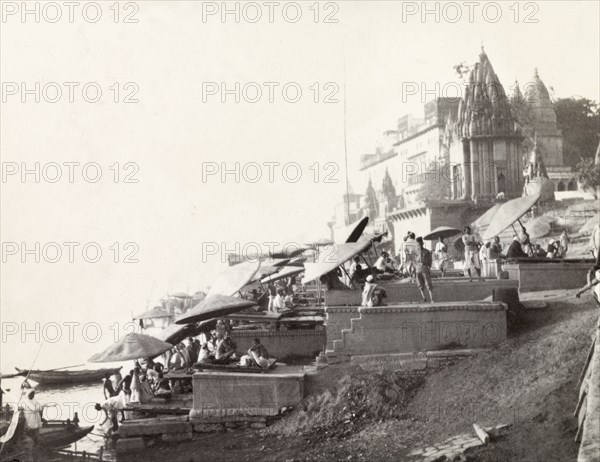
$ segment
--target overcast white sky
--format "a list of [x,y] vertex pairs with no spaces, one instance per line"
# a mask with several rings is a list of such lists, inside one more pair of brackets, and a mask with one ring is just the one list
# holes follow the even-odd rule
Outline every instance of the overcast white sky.
[[[34,163],[98,162],[103,176],[96,184],[82,180],[81,168],[75,168],[75,182],[35,183],[31,174],[23,184],[18,174],[2,178],[2,242],[27,243],[78,242],[73,264],[68,261],[65,246],[59,262],[21,263],[20,256],[3,253],[1,302],[3,322],[126,320],[169,291],[194,291],[207,286],[219,258],[210,256],[208,265],[202,263],[203,242],[233,242],[300,241],[327,236],[326,223],[344,188],[343,86],[346,73],[348,150],[352,170],[356,168],[360,155],[372,151],[381,131],[395,127],[397,118],[408,111],[420,116],[425,95],[412,95],[403,103],[403,84],[414,82],[431,90],[457,80],[452,66],[462,61],[475,63],[482,43],[505,88],[517,78],[524,85],[537,67],[546,85],[554,88],[556,98],[577,95],[599,100],[599,2],[520,2],[518,22],[512,2],[498,2],[502,16],[495,24],[484,18],[493,19],[497,10],[481,1],[470,23],[468,5],[456,2],[463,16],[455,23],[448,22],[457,12],[440,2],[441,18],[402,15],[422,2],[351,1],[319,6],[319,22],[315,24],[313,2],[301,2],[302,17],[296,24],[284,20],[281,6],[275,9],[273,24],[268,22],[268,7],[259,1],[263,17],[257,24],[246,21],[256,13],[248,9],[238,24],[230,14],[223,23],[218,14],[202,19],[203,1],[140,1],[130,6],[120,3],[119,23],[114,21],[113,2],[101,2],[102,17],[95,24],[86,21],[78,7],[70,24],[67,9],[60,1],[62,20],[50,23],[56,12],[48,8],[37,24],[32,16],[9,15],[14,2],[3,2],[0,75],[3,85],[1,154],[4,170],[15,162],[32,168]],[[295,162],[302,168],[298,183],[286,182],[280,168],[275,168],[274,183],[268,183],[266,166],[258,183],[222,181],[216,175],[202,180],[202,164],[206,163]],[[218,94],[203,99],[203,82],[259,83],[264,91],[260,102],[222,103]],[[14,95],[10,82],[46,85],[49,93],[36,104],[31,96],[22,104],[20,90]],[[120,261],[128,253],[123,244],[133,241],[138,246],[137,263],[113,263],[112,244],[120,243]],[[95,265],[81,258],[81,245],[96,241],[104,253]],[[99,103],[84,102],[81,87],[95,81],[103,90]],[[291,81],[304,91],[298,103],[285,102],[280,88]],[[113,103],[115,81],[120,85],[120,101],[136,84],[138,104]],[[122,183],[125,163],[137,164],[136,183]],[[55,96],[52,81],[63,87],[63,96],[55,104],[47,101]],[[71,104],[63,82],[78,82]],[[272,104],[263,82],[278,82]],[[120,162],[121,180],[115,184],[110,166]],[[337,103],[322,102],[337,84]],[[324,169],[327,161],[339,165],[339,172]],[[314,183],[314,162],[319,162],[319,181]],[[318,104],[312,86],[316,81],[320,89]],[[340,183],[324,183],[327,172]],[[322,22],[329,12],[338,23]],[[31,357],[32,346],[25,346],[22,355]],[[122,22],[130,12],[137,23]],[[58,350],[47,349],[44,353],[53,358]]]

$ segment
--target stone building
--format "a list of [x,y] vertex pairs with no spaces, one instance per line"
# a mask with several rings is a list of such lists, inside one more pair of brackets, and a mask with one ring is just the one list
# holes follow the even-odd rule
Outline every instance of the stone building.
[[[381,140],[374,153],[361,156],[360,181],[356,189],[363,194],[359,211],[354,210],[352,220],[369,214],[373,231],[389,231],[394,238],[396,250],[408,230],[422,236],[440,225],[461,227],[472,222],[497,202],[521,196],[526,191],[525,180],[530,181],[535,177],[528,170],[533,162],[536,181],[552,180],[557,191],[576,188],[574,174],[562,165],[562,135],[557,128],[556,117],[548,91],[536,70],[532,81],[525,85],[524,96],[516,83],[509,99],[487,55],[482,49],[478,61],[470,70],[462,98],[437,98],[424,104],[423,117],[405,115],[399,118],[395,129],[384,132]],[[536,142],[532,152],[523,153],[525,135],[517,122],[514,110],[517,103],[526,104],[532,117]],[[337,214],[331,224],[332,232],[346,224]],[[438,187],[437,195],[429,196],[423,192]],[[546,188],[550,198],[552,186]]]

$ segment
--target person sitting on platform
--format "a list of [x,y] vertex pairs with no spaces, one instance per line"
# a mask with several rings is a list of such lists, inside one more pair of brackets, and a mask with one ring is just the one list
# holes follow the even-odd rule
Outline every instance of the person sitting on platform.
[[558,258],[559,254],[559,243],[552,239],[551,239],[548,244],[546,257],[551,259],[554,258]]
[[386,294],[383,288],[378,286],[374,281],[373,275],[367,276],[363,291],[362,298],[362,302],[361,306],[368,307],[379,306],[383,305],[383,298],[386,298]]
[[595,264],[587,273],[587,284],[578,291],[575,296],[578,298],[585,292],[590,289],[594,286],[600,283],[600,264]]
[[360,258],[357,256],[355,256],[349,270],[349,274],[351,281],[355,282],[359,281],[362,277],[362,266],[360,263]]
[[534,256],[538,258],[545,258],[546,256],[546,251],[542,248],[540,244],[535,244],[534,252]]
[[510,245],[507,251],[506,257],[509,259],[528,258],[528,255],[523,251],[521,243],[518,237],[514,235],[513,241]]
[[259,339],[255,338],[252,345],[244,356],[240,360],[240,365],[247,366],[253,363],[262,368],[266,368],[269,364],[269,354],[266,348],[261,343]]
[[419,255],[419,259],[416,264],[416,274],[418,283],[418,287],[422,297],[423,302],[427,301],[424,290],[426,286],[430,296],[430,303],[434,303],[433,296],[433,288],[431,275],[432,255],[430,251],[424,247],[423,237],[418,237],[416,240],[420,248]]
[[198,363],[204,363],[211,362],[210,353],[210,352],[207,345],[205,344],[201,346],[201,347],[197,362]]
[[227,331],[220,340],[217,346],[215,354],[215,362],[220,363],[226,364],[237,357],[236,346],[231,339]]

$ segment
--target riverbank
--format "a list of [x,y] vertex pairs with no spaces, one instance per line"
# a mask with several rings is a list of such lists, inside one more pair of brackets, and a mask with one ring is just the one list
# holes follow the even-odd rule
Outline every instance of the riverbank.
[[[360,461],[406,460],[412,450],[439,443],[452,436],[470,431],[474,421],[483,426],[510,424],[506,436],[487,446],[471,450],[470,460],[482,461],[513,460],[537,460],[558,461],[575,460],[578,447],[575,442],[576,422],[572,415],[578,400],[577,381],[590,344],[590,337],[598,317],[598,309],[590,294],[577,300],[570,291],[551,291],[532,294],[524,298],[546,301],[546,308],[527,312],[518,330],[500,347],[421,378],[404,378],[394,373],[367,374],[347,365],[330,366],[309,381],[307,399],[275,425],[264,430],[235,430],[203,436],[191,443],[155,448],[143,454],[143,460],[181,462],[206,460],[217,461]],[[140,460],[140,454],[119,460]]]

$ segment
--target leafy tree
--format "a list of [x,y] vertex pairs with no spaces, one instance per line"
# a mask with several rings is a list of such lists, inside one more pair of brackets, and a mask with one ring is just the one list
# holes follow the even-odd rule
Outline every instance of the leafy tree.
[[433,161],[429,166],[426,172],[419,174],[419,181],[423,184],[422,188],[418,191],[417,196],[418,200],[426,202],[435,201],[446,200],[451,197],[451,186],[449,166],[441,164]]
[[584,189],[593,192],[595,197],[598,198],[598,189],[600,186],[600,164],[596,164],[593,158],[582,158],[578,164],[577,163],[578,179]]
[[600,129],[600,113],[598,104],[594,101],[584,98],[564,98],[558,100],[554,103],[554,107],[557,117],[557,124],[563,135],[563,151],[564,161],[566,165],[575,166],[580,159],[592,158],[598,144],[598,136]]

